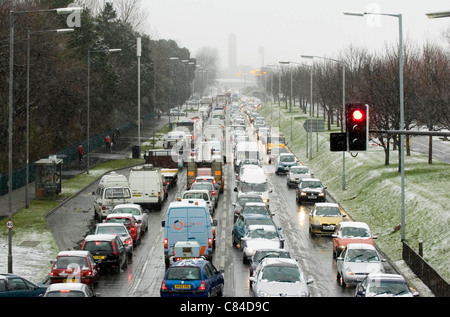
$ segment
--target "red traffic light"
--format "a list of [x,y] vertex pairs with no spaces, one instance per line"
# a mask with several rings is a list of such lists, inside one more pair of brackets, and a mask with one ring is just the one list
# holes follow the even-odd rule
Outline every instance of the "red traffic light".
[[360,110],[355,110],[354,112],[353,110],[352,117],[355,121],[359,121],[363,119],[364,115],[362,111]]

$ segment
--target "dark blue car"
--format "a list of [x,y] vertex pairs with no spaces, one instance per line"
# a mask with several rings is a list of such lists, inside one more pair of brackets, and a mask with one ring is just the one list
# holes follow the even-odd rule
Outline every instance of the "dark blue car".
[[222,273],[217,270],[209,261],[202,259],[191,259],[187,260],[183,260],[173,263],[167,270],[161,285],[160,293],[161,297],[200,297],[223,296],[224,280]]
[[37,285],[31,282],[26,279],[14,274],[4,273],[6,274],[0,274],[0,297],[38,297],[44,294],[47,289],[47,285]]
[[278,228],[270,217],[270,216],[259,214],[243,214],[238,216],[234,224],[232,235],[232,241],[235,246],[241,243],[241,239],[244,235],[249,225],[272,225]]

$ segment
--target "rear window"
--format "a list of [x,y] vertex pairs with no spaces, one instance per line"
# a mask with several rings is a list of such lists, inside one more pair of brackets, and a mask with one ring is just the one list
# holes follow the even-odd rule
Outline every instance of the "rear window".
[[63,290],[61,291],[56,291],[48,292],[46,295],[46,297],[85,297],[85,295],[84,293],[80,291],[68,290],[67,291]]
[[127,226],[128,224],[128,226],[132,224],[130,218],[118,218],[114,217],[112,218],[108,218],[106,219],[106,223],[119,223],[123,224]]
[[119,235],[124,234],[128,234],[128,232],[126,228],[122,226],[118,225],[113,225],[115,226],[99,226],[97,229],[96,234],[117,234]]
[[85,257],[75,256],[60,256],[62,257],[58,257],[54,265],[55,270],[56,269],[63,269],[80,267],[81,268],[87,268],[88,266],[87,261]]
[[201,279],[200,267],[195,267],[187,266],[185,267],[170,267],[167,272],[167,276],[166,279],[169,280],[197,280]]
[[112,249],[111,242],[107,241],[87,241],[84,245],[83,250],[92,251],[112,251]]
[[107,188],[105,191],[105,198],[108,199],[114,199],[127,198],[131,198],[131,194],[129,189],[127,188]]

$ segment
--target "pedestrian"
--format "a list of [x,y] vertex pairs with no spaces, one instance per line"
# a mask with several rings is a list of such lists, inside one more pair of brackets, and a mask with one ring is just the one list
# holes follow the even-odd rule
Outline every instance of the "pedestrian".
[[84,147],[80,144],[78,147],[78,152],[79,162],[79,166],[80,164],[80,167],[83,162]]
[[106,148],[107,151],[111,151],[111,139],[108,133],[105,138],[105,142]]

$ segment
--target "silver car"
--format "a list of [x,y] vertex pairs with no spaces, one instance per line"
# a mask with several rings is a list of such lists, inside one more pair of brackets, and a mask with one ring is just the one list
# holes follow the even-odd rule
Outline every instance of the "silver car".
[[98,223],[93,234],[97,235],[100,234],[115,234],[119,237],[126,248],[129,261],[132,260],[132,257],[134,249],[133,240],[128,230],[123,223]]
[[253,283],[253,293],[255,297],[310,297],[309,286],[314,281],[310,279],[306,279],[296,260],[289,258],[266,258],[260,263],[253,276],[249,278],[251,283]]
[[274,226],[270,225],[250,225],[245,235],[241,239],[241,245],[243,252],[243,263],[248,263],[258,249],[269,248],[275,249],[284,247],[284,239],[279,232],[278,228]]
[[294,166],[290,168],[286,175],[287,186],[290,187],[292,186],[297,187],[300,182],[301,179],[305,178],[309,178],[313,177],[313,175],[307,166],[302,166],[298,165],[300,166]]
[[355,285],[366,277],[369,273],[384,273],[384,268],[383,264],[386,260],[381,258],[379,254],[373,245],[362,243],[349,243],[341,253],[336,262],[337,280],[344,288],[347,285]]
[[141,232],[142,236],[148,229],[148,216],[147,212],[149,211],[143,209],[141,205],[137,204],[119,204],[115,206],[111,212],[111,214],[131,214],[135,217],[138,222],[140,221],[141,228]]

